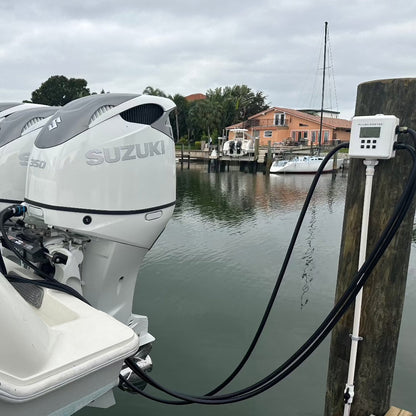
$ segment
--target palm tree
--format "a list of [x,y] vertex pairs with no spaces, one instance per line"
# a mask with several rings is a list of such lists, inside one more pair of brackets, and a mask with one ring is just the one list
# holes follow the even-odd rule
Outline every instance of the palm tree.
[[168,97],[167,96],[162,90],[157,88],[153,88],[152,86],[148,86],[143,90],[142,94],[149,95],[164,97]]

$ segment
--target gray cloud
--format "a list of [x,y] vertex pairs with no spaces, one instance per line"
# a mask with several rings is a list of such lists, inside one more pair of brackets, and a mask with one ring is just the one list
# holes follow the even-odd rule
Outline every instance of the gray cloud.
[[[373,0],[328,1],[314,0],[205,1],[178,0],[173,1],[68,1],[8,2],[0,0],[0,54],[2,81],[0,85],[0,101],[30,99],[31,92],[53,74],[85,78],[92,91],[109,91],[140,92],[148,85],[160,88],[169,94],[179,93],[185,95],[227,85],[246,84],[253,89],[263,91],[272,105],[291,107],[309,107],[314,101],[319,103],[319,93],[313,94],[313,86],[319,79],[318,61],[322,46],[324,21],[328,21],[338,108],[345,117],[353,116],[357,84],[374,79],[415,76],[416,60],[416,6],[407,1]],[[334,92],[332,108],[336,110]]]

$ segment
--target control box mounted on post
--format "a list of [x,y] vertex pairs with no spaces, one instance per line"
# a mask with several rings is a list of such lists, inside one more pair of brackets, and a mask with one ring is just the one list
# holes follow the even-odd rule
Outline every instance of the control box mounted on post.
[[396,129],[399,124],[399,119],[393,115],[387,115],[380,114],[372,116],[361,116],[353,117],[351,131],[349,151],[349,156],[355,158],[378,159],[389,159],[395,156],[394,144],[397,139],[397,134]]

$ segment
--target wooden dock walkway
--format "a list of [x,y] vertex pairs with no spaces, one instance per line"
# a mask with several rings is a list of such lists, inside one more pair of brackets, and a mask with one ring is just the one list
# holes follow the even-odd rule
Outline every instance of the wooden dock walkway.
[[[291,158],[297,155],[310,155],[312,150],[310,146],[293,146],[263,147],[256,149],[257,154],[245,155],[220,155],[216,157],[211,157],[211,152],[206,148],[203,150],[194,150],[184,146],[180,149],[176,148],[175,153],[177,161],[182,164],[187,164],[189,170],[191,162],[208,162],[208,171],[228,171],[231,165],[239,165],[240,171],[250,172],[254,173],[259,171],[268,172],[274,158]],[[341,166],[343,157],[338,155],[339,162],[337,166]],[[325,152],[332,148],[322,149]]]
[[[257,157],[257,163],[261,164],[264,163],[266,156],[269,152],[273,155],[291,155],[302,154],[309,155],[311,151],[310,146],[281,146],[277,147],[271,147],[270,151],[267,147],[259,147],[258,155],[246,156],[237,156],[239,155],[227,156],[221,155],[219,159],[230,161],[253,161]],[[201,150],[197,150],[186,148],[184,145],[184,149],[175,149],[176,158],[181,159],[183,155],[184,161],[189,158],[192,160],[206,161],[210,159],[211,151],[207,149]]]
[[413,414],[412,413],[405,410],[403,410],[393,406],[391,406],[389,410],[386,414],[385,416],[413,416]]

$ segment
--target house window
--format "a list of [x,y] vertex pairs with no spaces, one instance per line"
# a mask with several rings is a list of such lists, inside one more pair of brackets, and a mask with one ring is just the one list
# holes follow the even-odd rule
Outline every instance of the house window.
[[[311,135],[312,143],[318,143],[319,135],[319,131],[312,131],[312,137]],[[329,141],[329,130],[325,130],[321,133],[323,133],[323,142],[321,139],[321,143],[328,143]]]
[[260,136],[260,131],[258,130],[254,130],[253,134],[254,138],[259,138]]
[[272,132],[271,130],[268,130],[264,131],[264,137],[267,138],[271,138],[272,136]]
[[286,120],[285,113],[275,113],[274,118],[274,124],[277,126],[285,126],[286,124]]
[[308,138],[308,131],[300,130],[296,131],[292,131],[292,138],[294,141],[301,142],[307,142]]

